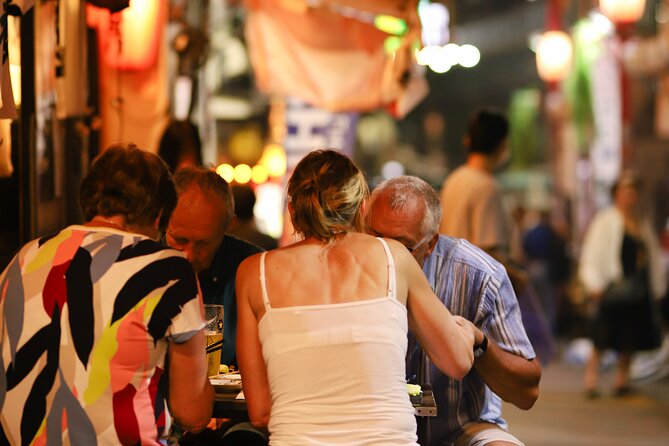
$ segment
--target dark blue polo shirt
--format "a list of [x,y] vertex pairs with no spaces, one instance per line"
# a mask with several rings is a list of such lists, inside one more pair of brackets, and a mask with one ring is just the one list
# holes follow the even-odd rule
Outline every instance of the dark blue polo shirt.
[[209,270],[201,272],[198,276],[205,304],[222,304],[224,308],[224,329],[223,346],[221,356],[221,364],[237,366],[235,347],[236,343],[237,313],[235,290],[235,277],[239,264],[246,258],[263,250],[255,245],[230,235],[225,235],[221,245],[215,255]]

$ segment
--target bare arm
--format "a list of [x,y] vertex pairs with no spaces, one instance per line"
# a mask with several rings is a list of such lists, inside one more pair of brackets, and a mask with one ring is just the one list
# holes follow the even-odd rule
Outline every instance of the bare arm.
[[169,348],[170,354],[169,376],[170,410],[176,421],[182,427],[191,432],[198,432],[205,428],[210,420],[213,406],[214,390],[208,379],[205,352],[206,347],[204,332],[201,330],[184,343],[178,343],[170,342]]
[[405,248],[395,241],[390,240],[389,245],[393,246],[393,253],[398,269],[398,297],[404,289],[407,293],[407,306],[409,314],[409,325],[425,352],[433,363],[444,373],[453,378],[460,380],[470,371],[474,360],[473,356],[474,332],[468,327],[459,325],[449,311],[433,293],[426,278],[417,262]]
[[256,427],[263,428],[268,424],[271,405],[271,399],[267,374],[258,334],[258,318],[251,302],[254,296],[260,301],[259,295],[260,291],[258,276],[258,256],[253,256],[244,261],[238,269],[236,279],[236,292],[238,317],[236,349],[238,362],[241,374],[250,422]]
[[489,342],[487,350],[481,357],[475,360],[474,367],[484,380],[488,387],[505,401],[509,402],[521,409],[528,410],[533,406],[539,395],[539,383],[541,376],[541,366],[536,359],[529,360],[506,351],[502,349],[493,342]]

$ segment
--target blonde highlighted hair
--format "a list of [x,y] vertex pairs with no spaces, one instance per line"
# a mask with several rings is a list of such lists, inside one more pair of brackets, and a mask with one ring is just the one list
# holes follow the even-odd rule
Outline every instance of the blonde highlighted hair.
[[333,149],[312,151],[298,163],[288,183],[288,195],[292,208],[292,221],[295,231],[305,238],[313,237],[321,241],[328,242],[353,231],[363,232],[364,228],[364,220],[361,210],[363,202],[369,194],[367,183],[362,172],[348,157]]

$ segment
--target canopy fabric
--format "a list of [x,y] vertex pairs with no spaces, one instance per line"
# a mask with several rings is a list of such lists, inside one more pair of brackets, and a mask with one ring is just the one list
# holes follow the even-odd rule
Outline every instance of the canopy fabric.
[[[302,0],[247,0],[246,38],[258,88],[266,94],[288,97],[296,97],[312,105],[332,111],[364,111],[391,105],[405,90],[413,61],[411,57],[394,57],[385,52],[383,45],[388,35],[375,28],[373,23],[361,20],[370,11],[394,12],[402,10],[405,18],[410,25],[410,32],[405,38],[413,38],[420,28],[415,1],[405,2],[393,1],[369,2],[337,1],[338,7],[354,4],[364,4],[366,9],[344,15],[342,10],[328,7],[336,2],[323,2],[319,8],[306,7]],[[399,9],[400,4],[413,6]]]
[[[285,9],[295,12],[305,12],[309,10],[318,9],[330,10],[334,12],[339,10],[343,15],[356,16],[363,16],[365,13],[375,15],[382,14],[402,18],[408,17],[417,9],[418,0],[307,0],[276,0],[272,2]],[[261,0],[247,0],[246,3],[250,8],[258,7],[256,5],[264,2]]]

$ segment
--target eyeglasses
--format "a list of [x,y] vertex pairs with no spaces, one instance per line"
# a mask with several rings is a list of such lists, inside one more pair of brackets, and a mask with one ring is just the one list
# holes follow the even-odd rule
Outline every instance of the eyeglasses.
[[409,252],[413,254],[414,250],[415,251],[432,238],[435,234],[429,234],[422,238],[418,243],[411,247],[407,245],[406,240],[402,237],[394,237],[383,234],[370,228],[369,233],[375,236],[389,238],[397,241],[403,245]]
[[410,247],[406,245],[404,245],[410,253],[412,253],[432,238],[432,234],[428,234],[415,245],[412,247]]

